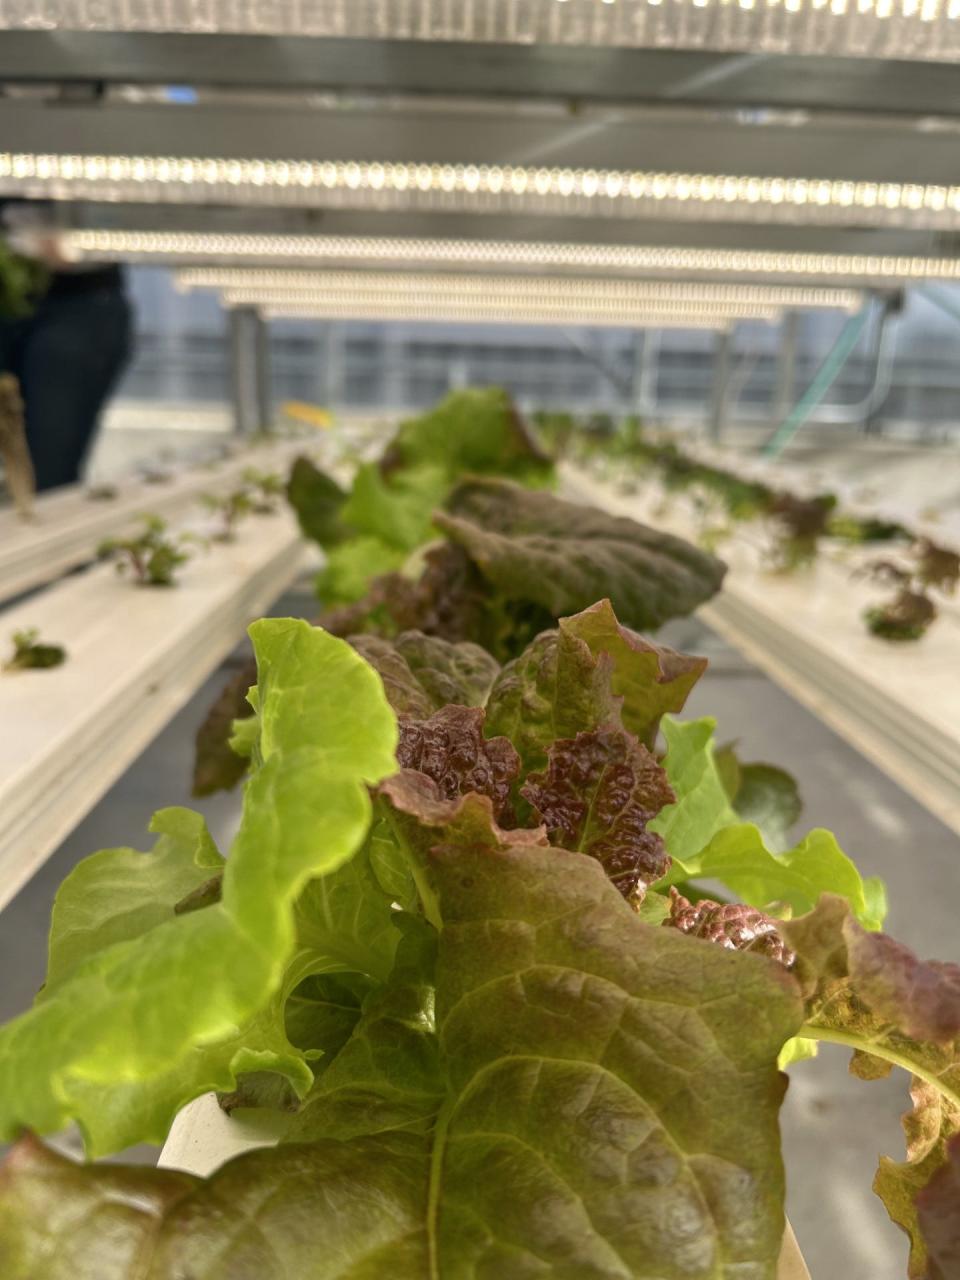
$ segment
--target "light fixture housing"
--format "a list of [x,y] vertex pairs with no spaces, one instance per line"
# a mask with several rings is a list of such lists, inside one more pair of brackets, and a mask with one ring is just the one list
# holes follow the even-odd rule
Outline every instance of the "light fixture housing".
[[517,166],[323,160],[292,160],[164,156],[34,154],[0,152],[0,194],[34,198],[338,208],[365,210],[556,215],[790,223],[960,230],[960,185],[950,185],[692,173],[573,169]]
[[717,280],[831,281],[841,285],[888,287],[916,282],[960,280],[960,258],[895,255],[816,253],[546,242],[408,238],[113,230],[72,230],[61,235],[61,250],[74,261],[122,261],[151,264],[251,267],[370,266],[418,269],[575,273],[603,276]]
[[743,309],[741,315],[756,307],[766,312],[780,308],[824,308],[854,311],[863,306],[863,293],[857,290],[783,285],[579,277],[488,274],[419,273],[378,271],[286,271],[216,268],[187,268],[176,273],[175,284],[180,291],[215,288],[230,296],[294,299],[336,295],[372,299],[418,295],[446,302],[477,302],[482,305],[492,299],[546,302],[559,307],[584,308],[594,306],[645,308],[687,307]]
[[259,0],[0,0],[0,28],[244,34],[497,43],[688,49],[947,60],[960,57],[959,0],[456,0],[289,0],[266,4]]

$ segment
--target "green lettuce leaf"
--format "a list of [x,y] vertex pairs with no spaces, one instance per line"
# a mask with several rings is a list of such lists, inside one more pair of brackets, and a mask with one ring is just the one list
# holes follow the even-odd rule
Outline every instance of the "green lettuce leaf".
[[341,520],[341,513],[348,496],[331,477],[319,469],[307,457],[299,457],[293,464],[287,487],[287,496],[296,514],[304,536],[326,547],[331,547],[349,535]]
[[802,815],[803,805],[796,780],[787,772],[773,765],[761,763],[743,763],[738,759],[735,743],[715,750],[715,760],[729,798],[741,820],[759,827],[767,845],[777,851],[787,848],[789,831]]
[[196,735],[192,794],[197,797],[203,797],[221,790],[231,790],[239,784],[247,772],[247,760],[233,750],[230,744],[236,721],[252,717],[247,694],[256,680],[256,665],[252,663],[244,666],[228,680],[208,712]]
[[[223,874],[222,900],[204,909],[163,919],[135,938],[122,937],[75,964],[35,1008],[0,1030],[0,1132],[9,1137],[25,1126],[49,1133],[76,1119],[94,1155],[143,1141],[163,1141],[175,1111],[207,1088],[230,1089],[239,1074],[270,1068],[286,1075],[300,1092],[309,1087],[310,1071],[285,1040],[282,1003],[300,981],[294,905],[310,881],[345,864],[363,842],[372,816],[367,787],[395,769],[396,723],[375,673],[345,643],[297,621],[259,622],[250,629],[259,664],[260,763],[247,785],[241,825]],[[322,959],[312,953],[304,959],[309,973]]]
[[491,585],[508,601],[525,601],[540,607],[556,618],[588,609],[600,596],[609,598],[623,624],[636,629],[655,629],[671,618],[686,615],[711,598],[722,585],[725,569],[721,562],[680,539],[625,519],[501,481],[477,480],[462,482],[448,500],[449,512],[435,515],[437,527],[465,550]]
[[715,761],[713,740],[716,723],[711,717],[683,723],[668,716],[663,719],[662,729],[667,748],[663,764],[671,786],[676,796],[676,803],[666,808],[651,824],[650,829],[661,835],[671,856],[679,866],[689,869],[696,857],[723,828],[737,821]]
[[435,466],[425,466],[397,473],[386,480],[376,464],[365,464],[358,468],[351,493],[340,514],[341,521],[355,534],[374,538],[401,551],[409,552],[430,539],[433,508],[443,501],[449,486],[442,469]]
[[47,998],[80,964],[113,945],[137,938],[170,919],[176,905],[223,869],[224,863],[201,816],[185,809],[167,809],[156,814],[149,829],[159,837],[150,855],[125,849],[106,850],[81,862],[62,883],[54,904],[49,941],[47,975],[43,995]]
[[363,599],[368,591],[371,579],[400,568],[406,559],[406,552],[374,536],[363,536],[352,538],[327,550],[324,567],[316,577],[316,591],[324,605],[349,604]]
[[451,482],[463,475],[491,473],[508,476],[533,484],[549,483],[553,475],[552,465],[517,412],[508,394],[500,388],[455,391],[431,412],[403,423],[387,451],[382,466],[391,475],[400,468],[423,466],[441,467]]

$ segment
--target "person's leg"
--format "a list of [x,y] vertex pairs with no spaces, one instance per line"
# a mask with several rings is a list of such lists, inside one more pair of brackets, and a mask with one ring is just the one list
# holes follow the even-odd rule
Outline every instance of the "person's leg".
[[33,319],[20,363],[28,442],[36,471],[38,492],[76,482],[96,429],[100,412],[124,367],[130,352],[131,317],[129,305],[122,291],[102,290],[63,298],[47,299]]

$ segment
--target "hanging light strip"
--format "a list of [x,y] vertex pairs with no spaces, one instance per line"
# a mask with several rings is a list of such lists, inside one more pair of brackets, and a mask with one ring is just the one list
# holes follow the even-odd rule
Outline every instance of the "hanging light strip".
[[[329,300],[312,303],[287,301],[264,304],[240,303],[235,305],[256,305],[256,309],[270,319],[318,319],[375,322],[395,321],[439,324],[556,325],[571,327],[639,329],[656,328],[701,329],[729,329],[741,318],[720,312],[706,312],[696,308],[685,311],[640,311],[628,314],[607,311],[571,313],[546,307],[505,307],[501,309],[469,303],[437,305],[406,298],[395,303],[387,302]],[[780,319],[780,312],[772,312],[745,317],[751,321],[773,323]]]
[[574,45],[610,47],[686,48],[759,52],[954,60],[960,53],[959,0],[456,0],[285,0],[278,4],[257,0],[0,0],[0,28],[243,34]]
[[579,297],[574,294],[556,294],[548,289],[488,290],[466,295],[419,285],[414,277],[399,285],[357,290],[348,285],[331,283],[327,288],[293,290],[262,288],[234,288],[221,291],[221,301],[228,307],[296,308],[333,305],[359,308],[365,313],[382,309],[400,313],[407,307],[430,310],[439,318],[467,309],[477,314],[506,319],[548,313],[568,323],[592,323],[594,319],[631,326],[648,315],[683,318],[700,317],[727,319],[777,319],[781,309],[768,303],[736,302],[630,300],[614,297]]
[[455,268],[575,271],[653,276],[713,278],[736,277],[769,277],[847,281],[888,286],[893,283],[960,279],[960,259],[881,255],[786,253],[746,250],[590,245],[519,241],[515,242],[434,239],[90,230],[66,232],[61,239],[62,252],[74,261],[123,261],[146,263],[262,264],[275,266],[322,262],[331,264]]
[[376,210],[474,212],[674,218],[937,229],[960,228],[960,186],[822,179],[475,165],[175,157],[0,153],[0,194],[38,198],[355,208]]
[[860,291],[810,287],[659,281],[637,281],[588,277],[584,278],[489,275],[458,275],[370,272],[237,270],[214,268],[181,270],[175,279],[178,289],[219,288],[289,294],[334,290],[376,295],[413,289],[439,296],[468,299],[520,292],[524,298],[539,296],[571,300],[579,304],[594,300],[652,303],[737,304],[800,308],[827,308],[856,311],[864,299]]

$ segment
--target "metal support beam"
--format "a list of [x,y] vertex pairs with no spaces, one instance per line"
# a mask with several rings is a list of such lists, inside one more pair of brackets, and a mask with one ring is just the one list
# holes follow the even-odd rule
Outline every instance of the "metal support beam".
[[243,435],[251,435],[270,431],[273,417],[269,352],[269,330],[260,313],[253,306],[230,310],[231,366],[231,381],[235,431]]
[[712,442],[720,442],[725,423],[732,366],[733,342],[733,331],[725,330],[717,335],[716,341],[709,421],[708,425],[709,437]]
[[0,41],[0,81],[16,82],[237,86],[241,88],[517,97],[606,102],[676,102],[925,115],[956,116],[960,110],[954,64],[801,55],[757,56],[701,51],[390,40],[335,39],[219,34],[37,31],[3,31]]
[[780,332],[780,346],[778,356],[771,425],[775,429],[783,421],[794,401],[794,391],[796,376],[796,361],[800,318],[798,312],[790,311],[784,315]]

